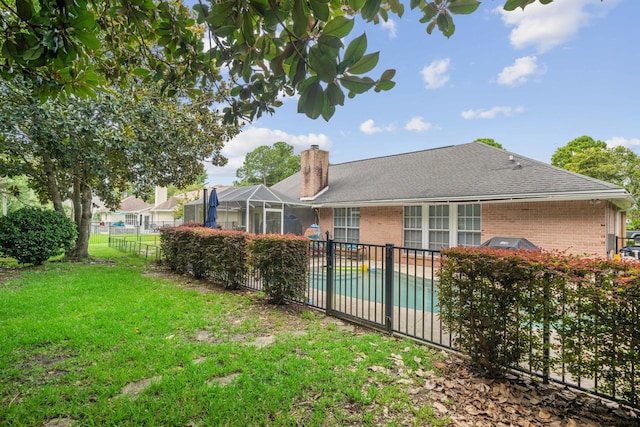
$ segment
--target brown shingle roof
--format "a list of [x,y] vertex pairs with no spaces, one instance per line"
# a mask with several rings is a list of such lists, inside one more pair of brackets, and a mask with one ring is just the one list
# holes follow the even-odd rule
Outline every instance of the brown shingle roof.
[[153,205],[147,203],[142,200],[137,198],[134,196],[129,196],[123,200],[120,205],[118,210],[124,212],[137,212],[147,210],[153,207]]

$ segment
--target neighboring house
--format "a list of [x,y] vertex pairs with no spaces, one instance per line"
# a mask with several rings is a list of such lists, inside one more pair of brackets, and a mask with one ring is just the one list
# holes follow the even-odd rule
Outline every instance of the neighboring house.
[[493,237],[524,237],[542,249],[601,256],[611,256],[616,246],[616,236],[625,236],[625,211],[634,205],[634,200],[625,188],[561,169],[478,142],[332,165],[329,165],[329,153],[315,146],[301,153],[301,171],[274,185],[273,189],[290,197],[296,197],[312,205],[322,232],[328,230],[337,241],[383,244],[390,243],[403,247],[438,249],[460,245],[476,246]]
[[123,199],[118,209],[112,211],[107,208],[98,200],[94,200],[94,218],[102,223],[121,223],[127,226],[141,226],[145,229],[153,228],[164,225],[173,225],[175,222],[174,214],[178,209],[180,205],[180,197],[176,196],[167,199],[167,189],[164,187],[156,187],[155,194],[155,204],[150,204],[133,196],[129,196]]

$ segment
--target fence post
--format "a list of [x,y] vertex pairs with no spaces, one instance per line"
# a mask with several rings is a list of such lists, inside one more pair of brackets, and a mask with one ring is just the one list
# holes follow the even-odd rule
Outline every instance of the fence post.
[[329,233],[327,230],[326,235],[326,242],[325,246],[326,256],[326,280],[325,287],[326,293],[325,297],[326,297],[325,303],[326,307],[326,314],[331,315],[333,308],[334,263],[334,241],[329,237]]
[[394,245],[388,242],[385,246],[385,304],[385,325],[388,332],[392,334],[393,328],[393,287],[394,265]]
[[551,331],[550,324],[551,321],[550,316],[550,311],[549,306],[551,299],[550,285],[548,280],[544,280],[544,298],[545,304],[544,308],[543,329],[543,373],[542,371],[543,384],[549,384],[549,380],[551,364],[551,360],[550,349],[551,345],[550,340]]

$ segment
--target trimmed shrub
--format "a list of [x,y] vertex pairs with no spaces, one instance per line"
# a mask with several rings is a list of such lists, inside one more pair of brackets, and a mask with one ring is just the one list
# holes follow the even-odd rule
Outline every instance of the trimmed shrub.
[[249,243],[249,264],[256,268],[261,278],[264,291],[273,304],[283,304],[286,299],[299,300],[304,297],[308,277],[309,251],[309,242],[307,238],[298,236],[269,234],[255,236]]
[[576,378],[589,378],[597,382],[597,391],[622,399],[636,407],[640,402],[640,337],[640,263],[570,256],[557,253],[512,251],[471,248],[455,248],[444,251],[439,286],[440,316],[461,350],[467,353],[478,366],[491,373],[497,373],[507,367],[526,366],[542,373],[543,379],[548,380],[552,367],[559,366]]
[[24,207],[0,219],[0,252],[7,256],[14,258],[21,264],[30,264],[39,265],[51,257],[67,253],[73,246],[77,236],[75,224],[65,216],[53,210],[45,210],[34,207]]
[[243,232],[211,229],[200,226],[196,227],[193,223],[187,226],[166,227],[161,230],[161,245],[164,256],[164,261],[171,270],[181,274],[190,271],[196,279],[211,278],[221,283],[228,289],[238,289],[242,284],[247,272],[246,261],[247,257],[246,252],[248,234]]

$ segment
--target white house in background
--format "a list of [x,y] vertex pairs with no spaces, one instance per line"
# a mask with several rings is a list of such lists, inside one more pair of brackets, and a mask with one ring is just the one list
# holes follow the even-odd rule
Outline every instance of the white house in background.
[[175,222],[174,214],[180,208],[180,200],[187,195],[167,197],[167,187],[156,187],[155,192],[155,204],[150,204],[134,196],[129,196],[122,200],[121,204],[115,211],[111,211],[98,200],[94,201],[94,219],[103,223],[121,223],[126,226],[141,226],[145,229],[153,228],[164,225],[173,225]]

